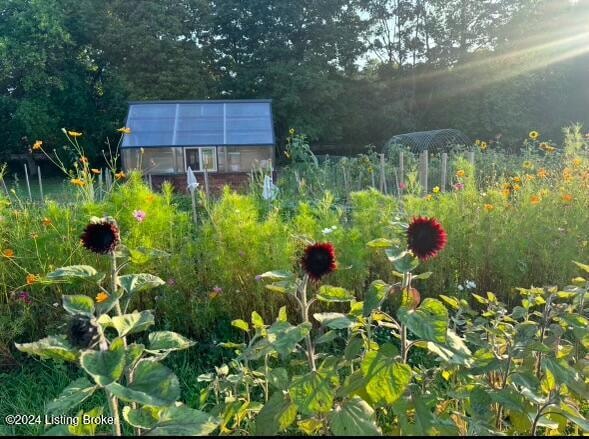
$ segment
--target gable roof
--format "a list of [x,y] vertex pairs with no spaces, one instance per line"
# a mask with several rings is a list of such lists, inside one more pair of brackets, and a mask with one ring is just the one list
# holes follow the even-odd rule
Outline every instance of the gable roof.
[[125,136],[121,148],[185,146],[244,146],[251,145],[274,146],[274,135],[271,100],[206,100],[202,101],[129,101],[129,109],[125,126],[131,129],[131,134]]

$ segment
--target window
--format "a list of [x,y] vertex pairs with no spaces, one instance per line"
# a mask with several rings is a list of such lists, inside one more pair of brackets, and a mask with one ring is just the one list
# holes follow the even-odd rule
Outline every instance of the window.
[[186,170],[189,166],[194,172],[204,172],[205,167],[207,171],[213,172],[217,172],[217,160],[216,149],[212,147],[203,147],[199,148],[184,148],[185,156]]

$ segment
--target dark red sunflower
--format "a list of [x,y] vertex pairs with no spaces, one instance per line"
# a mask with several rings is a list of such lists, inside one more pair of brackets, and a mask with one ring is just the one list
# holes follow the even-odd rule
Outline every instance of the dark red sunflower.
[[440,222],[434,218],[420,217],[416,217],[410,224],[407,231],[408,242],[408,246],[415,256],[422,260],[434,257],[444,248],[447,243],[447,235]]
[[306,247],[301,262],[302,267],[306,274],[313,280],[318,281],[324,276],[336,270],[336,260],[334,246],[328,242],[326,243],[316,243]]
[[97,327],[93,320],[83,315],[73,315],[69,323],[68,335],[69,340],[73,346],[80,348],[88,348],[97,340],[99,336]]
[[84,247],[93,252],[100,254],[106,254],[113,253],[120,241],[120,231],[115,221],[110,218],[103,218],[91,222],[87,225],[81,237],[81,240]]

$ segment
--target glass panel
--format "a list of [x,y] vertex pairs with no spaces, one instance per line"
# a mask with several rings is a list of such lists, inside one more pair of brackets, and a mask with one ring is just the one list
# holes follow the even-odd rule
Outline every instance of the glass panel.
[[176,138],[175,140],[177,145],[198,145],[223,144],[223,105],[218,103],[212,103],[210,104],[182,104],[179,106]]
[[248,172],[256,168],[272,166],[273,147],[235,147],[227,148],[229,167],[228,172]]
[[127,124],[131,131],[131,135],[125,135],[123,142],[123,146],[149,146],[172,145],[176,108],[176,104],[147,104],[143,105],[131,105]]
[[201,156],[203,164],[203,170],[205,169],[208,171],[216,171],[217,166],[216,165],[216,156],[214,148],[201,148]]
[[197,148],[187,148],[186,150],[185,148],[186,164],[186,168],[187,170],[189,166],[193,171],[198,171],[201,169],[200,166],[200,158],[199,149]]
[[[144,173],[159,174],[171,174],[176,172],[173,148],[145,148],[143,153],[140,158],[141,166]],[[136,148],[132,151],[138,151]]]
[[226,106],[226,144],[268,144],[272,143],[272,132],[270,108],[269,103],[228,103]]
[[139,149],[126,149],[122,151],[122,162],[123,170],[127,172],[138,168],[138,155]]

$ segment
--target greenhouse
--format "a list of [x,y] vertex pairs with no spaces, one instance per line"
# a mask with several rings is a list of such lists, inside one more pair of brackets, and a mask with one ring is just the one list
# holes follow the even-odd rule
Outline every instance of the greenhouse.
[[271,168],[274,161],[274,150],[275,140],[271,104],[271,100],[208,100],[204,101],[148,101],[130,102],[126,125],[132,131],[125,137],[121,146],[123,167],[127,171],[140,168],[147,175],[161,176],[186,175],[186,171],[189,167],[198,174],[203,174],[205,170],[212,175],[231,174],[246,174],[255,168]]

